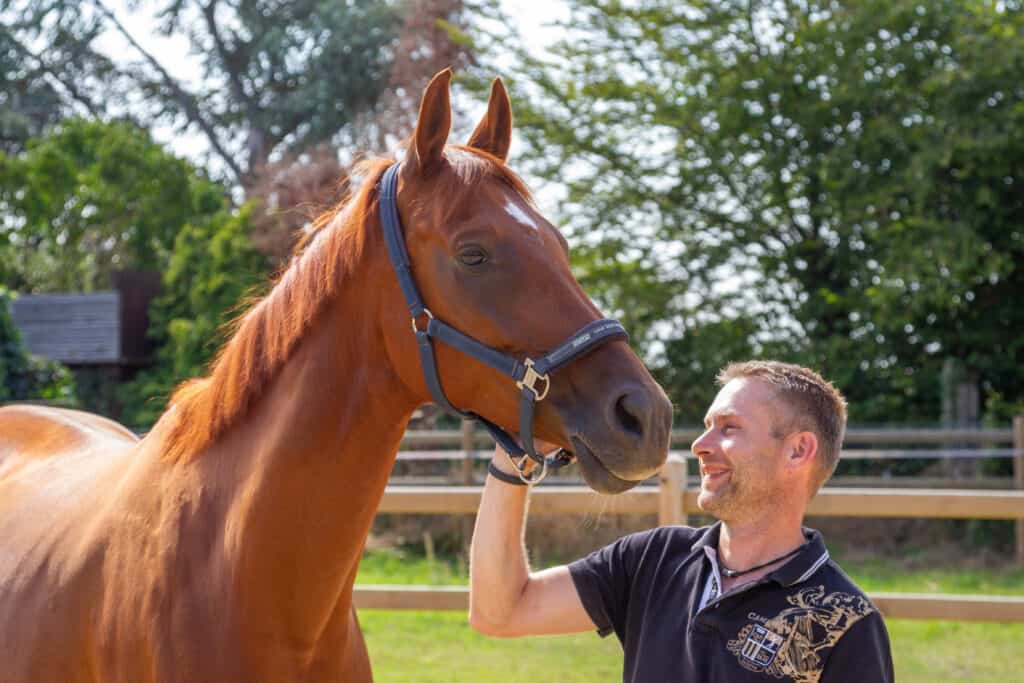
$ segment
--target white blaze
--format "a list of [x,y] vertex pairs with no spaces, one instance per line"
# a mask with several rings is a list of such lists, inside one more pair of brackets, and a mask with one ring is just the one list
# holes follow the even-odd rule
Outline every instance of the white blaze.
[[539,228],[535,221],[521,208],[510,199],[506,201],[505,208],[506,212],[515,220],[526,227],[532,228],[535,231],[539,231]]

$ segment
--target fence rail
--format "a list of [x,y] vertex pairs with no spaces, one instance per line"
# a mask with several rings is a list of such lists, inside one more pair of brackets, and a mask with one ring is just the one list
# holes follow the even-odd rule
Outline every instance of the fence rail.
[[[811,503],[806,514],[811,516],[906,518],[989,519],[1015,519],[1024,517],[1024,491],[1001,490],[923,489],[904,490],[825,487]],[[600,496],[584,486],[537,486],[531,494],[531,515],[610,514],[642,515],[659,513],[663,523],[680,523],[685,515],[699,513],[696,490],[681,490],[681,507],[662,501],[663,496],[673,496],[666,486],[636,488],[614,496]],[[378,513],[417,514],[476,514],[482,489],[478,486],[388,486],[378,509]]]
[[[1024,450],[1011,448],[945,448],[943,449],[844,449],[841,454],[842,460],[934,459],[962,458],[967,459],[992,458],[1009,458],[1024,455]],[[482,461],[492,458],[492,449],[463,451],[459,450],[414,450],[400,451],[395,459],[405,462],[426,461],[462,461],[466,459]],[[683,450],[671,450],[669,455],[685,455]]]
[[[1024,622],[1024,598],[1001,596],[946,595],[919,593],[879,593],[869,593],[869,598],[887,618],[989,622]],[[356,585],[353,597],[355,606],[360,609],[463,611],[468,610],[469,600],[468,589],[461,586],[416,586]]]
[[[923,429],[861,428],[854,427],[847,430],[844,441],[845,446],[914,445],[930,446],[935,445],[989,448],[1001,444],[1011,444],[1015,441],[1013,428],[993,429]],[[458,430],[417,430],[407,432],[401,443],[401,450],[448,449],[462,448],[465,443],[465,434]],[[673,430],[671,438],[671,448],[676,449],[687,447],[702,432],[697,427]],[[493,442],[485,432],[476,429],[470,441],[473,448],[493,449]]]

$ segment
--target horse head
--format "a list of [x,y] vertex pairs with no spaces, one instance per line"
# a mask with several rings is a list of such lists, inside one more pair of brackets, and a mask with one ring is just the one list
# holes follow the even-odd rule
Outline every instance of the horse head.
[[[510,358],[542,358],[588,325],[603,318],[571,273],[568,242],[538,211],[522,181],[505,165],[511,141],[512,119],[510,100],[500,80],[494,80],[487,112],[465,145],[447,145],[451,124],[449,92],[451,73],[449,69],[436,75],[424,92],[414,133],[397,176],[397,205],[412,277],[430,315]],[[625,491],[656,472],[668,453],[672,409],[669,400],[624,339],[616,338],[593,348],[551,373],[537,406],[533,429],[540,439],[556,444],[577,458],[587,484],[601,493]],[[479,415],[511,432],[519,430],[521,393],[508,376],[444,343],[436,343],[433,352],[442,389],[450,404]],[[390,287],[384,333],[388,356],[404,384],[425,401],[431,399],[406,306],[397,287]],[[423,328],[414,315],[413,329]]]

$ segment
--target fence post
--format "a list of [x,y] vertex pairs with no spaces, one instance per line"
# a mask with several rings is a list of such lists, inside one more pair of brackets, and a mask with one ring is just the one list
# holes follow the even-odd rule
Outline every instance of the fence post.
[[[1019,490],[1024,489],[1024,415],[1019,415],[1014,418],[1013,425],[1013,444],[1015,451],[1013,460],[1014,466],[1014,480],[1015,488]],[[1024,567],[1024,519],[1017,519],[1016,524],[1016,561],[1018,566]]]
[[659,524],[663,526],[670,525],[687,525],[687,518],[684,508],[684,497],[687,480],[687,471],[685,455],[675,453],[670,455],[661,470],[659,476]]
[[474,485],[474,480],[473,467],[476,454],[474,440],[475,424],[474,420],[464,418],[461,423],[461,447],[463,452],[462,469],[462,483],[465,485]]
[[[476,454],[474,440],[475,420],[464,418],[461,423],[461,448],[463,452],[461,478],[463,486],[471,486],[475,483],[473,468]],[[475,515],[463,515],[461,522],[462,544],[462,556],[468,562],[470,552],[470,541],[472,537]]]

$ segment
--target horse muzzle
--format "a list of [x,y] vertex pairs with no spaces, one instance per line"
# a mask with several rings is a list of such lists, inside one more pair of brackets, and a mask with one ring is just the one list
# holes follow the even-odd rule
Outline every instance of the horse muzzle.
[[672,405],[659,386],[652,381],[643,385],[629,384],[624,390],[609,392],[610,397],[603,406],[574,406],[575,419],[570,418],[568,422],[576,426],[569,438],[572,453],[579,464],[585,482],[597,492],[610,494],[626,491],[655,474],[667,458],[671,431]]

